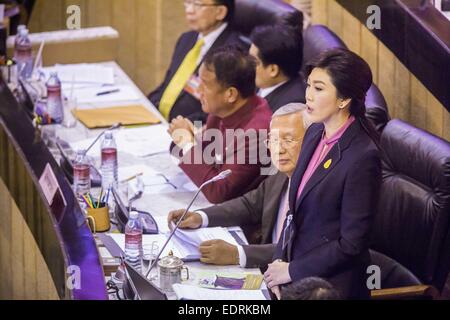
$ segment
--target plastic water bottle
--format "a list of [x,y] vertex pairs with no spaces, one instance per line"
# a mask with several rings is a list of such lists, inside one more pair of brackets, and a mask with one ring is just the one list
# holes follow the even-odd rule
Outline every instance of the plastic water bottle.
[[52,72],[49,79],[46,84],[47,92],[47,111],[52,120],[53,123],[62,123],[64,117],[63,108],[62,96],[61,89],[61,83],[56,72]]
[[22,35],[23,30],[27,29],[26,26],[27,25],[20,24],[22,25],[18,25],[16,34],[14,44],[14,48],[17,48],[17,46],[19,42]]
[[104,137],[101,148],[101,164],[102,182],[102,186],[104,190],[108,190],[113,186],[117,186],[118,176],[118,170],[117,149],[115,141],[113,135],[111,131],[107,131]]
[[125,258],[127,262],[137,270],[141,273],[142,267],[142,262],[143,252],[142,239],[143,229],[141,223],[139,219],[139,213],[136,211],[130,211],[129,219],[125,228]]
[[[84,203],[82,196],[90,193],[91,184],[90,177],[90,166],[87,160],[85,155],[84,150],[78,150],[75,161],[73,167],[73,188],[76,195],[80,202],[80,203]],[[82,207],[86,207],[83,204]]]
[[28,35],[29,33],[28,29],[24,28],[19,31],[20,32],[16,37],[14,58],[17,64],[17,68],[18,72],[20,78],[27,79],[31,77],[32,73],[33,66],[33,62],[32,45]]

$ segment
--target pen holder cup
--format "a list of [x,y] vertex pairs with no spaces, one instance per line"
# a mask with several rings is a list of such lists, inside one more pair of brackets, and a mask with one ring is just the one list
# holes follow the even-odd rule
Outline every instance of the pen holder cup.
[[97,207],[97,202],[94,202],[94,208],[87,208],[87,217],[88,223],[93,233],[100,232],[105,232],[109,230],[111,225],[110,226],[109,208],[104,202],[100,202],[98,209]]

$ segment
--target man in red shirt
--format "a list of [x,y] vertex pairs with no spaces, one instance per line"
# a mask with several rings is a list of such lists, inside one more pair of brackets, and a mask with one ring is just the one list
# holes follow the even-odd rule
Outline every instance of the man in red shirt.
[[198,186],[224,170],[231,169],[232,173],[228,178],[208,185],[202,190],[205,196],[211,203],[219,203],[239,196],[256,187],[264,177],[263,164],[269,164],[270,159],[267,155],[264,143],[268,132],[272,112],[265,100],[255,95],[255,61],[248,53],[236,47],[226,46],[208,53],[199,69],[200,83],[198,90],[203,111],[209,114],[204,128],[199,129],[189,120],[180,116],[172,120],[168,131],[171,135],[176,146],[172,151],[180,160],[180,167],[191,179]]

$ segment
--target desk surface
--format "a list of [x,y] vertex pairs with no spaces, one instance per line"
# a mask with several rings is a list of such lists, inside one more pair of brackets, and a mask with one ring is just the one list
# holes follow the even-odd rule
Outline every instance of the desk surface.
[[[195,191],[186,190],[182,192],[157,194],[144,194],[141,198],[133,202],[133,206],[140,210],[148,211],[156,217],[167,217],[170,210],[176,209],[185,208],[195,193]],[[159,154],[144,158],[131,155],[124,150],[118,149],[118,160],[119,166],[146,165],[157,171],[164,173],[168,177],[177,177],[178,180],[185,180],[186,184],[192,181],[182,172],[170,156],[169,151]],[[161,134],[167,130],[167,122],[162,117],[156,109],[140,91],[131,80],[115,62],[106,62],[101,65],[114,67],[115,79],[116,84],[123,84],[130,85],[139,94],[139,101],[121,101],[119,105],[132,105],[138,103],[143,105],[155,114],[162,120],[161,124],[155,125]],[[187,264],[193,277],[185,283],[195,283],[197,274],[204,271],[243,273],[261,274],[259,269],[244,269],[237,266],[218,266],[208,265],[198,262],[191,262]],[[77,125],[73,128],[66,128],[58,125],[56,131],[58,137],[70,143],[97,136],[101,129],[90,130],[77,121]],[[201,193],[191,209],[208,207],[210,204]],[[80,104],[79,108],[99,108],[111,106],[111,103],[99,103],[95,104]],[[97,168],[99,168],[100,162],[100,153],[94,159]],[[125,127],[118,130],[127,130]],[[57,152],[54,156],[58,157]]]

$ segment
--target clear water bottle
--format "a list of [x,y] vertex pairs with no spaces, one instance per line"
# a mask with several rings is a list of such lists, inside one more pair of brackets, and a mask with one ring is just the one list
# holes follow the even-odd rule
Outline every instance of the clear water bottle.
[[23,30],[27,29],[26,26],[27,25],[20,24],[22,25],[18,25],[16,34],[14,44],[14,48],[17,48],[17,46],[19,42],[22,35]]
[[61,89],[61,83],[56,72],[52,72],[49,79],[46,84],[47,92],[47,111],[52,120],[53,123],[62,123],[64,117],[62,96]]
[[141,223],[139,219],[139,213],[136,211],[130,211],[129,219],[125,228],[125,258],[127,262],[137,270],[141,273],[142,267],[142,262],[143,252],[142,239],[143,229]]
[[17,64],[17,68],[19,77],[24,79],[28,79],[32,76],[33,62],[32,45],[28,35],[29,31],[25,28],[22,28],[19,33],[16,37],[15,45],[14,58]]
[[90,166],[87,160],[85,155],[84,150],[78,150],[75,161],[73,167],[73,188],[76,195],[80,202],[80,203],[84,203],[82,196],[90,193],[91,184],[90,179]]
[[104,137],[101,148],[101,162],[102,184],[103,190],[107,190],[115,186],[117,187],[118,175],[118,170],[117,149],[115,141],[113,135],[111,131],[107,131]]

